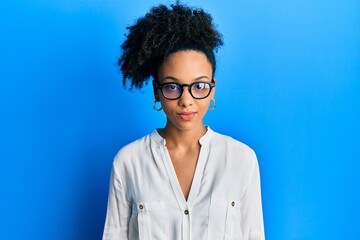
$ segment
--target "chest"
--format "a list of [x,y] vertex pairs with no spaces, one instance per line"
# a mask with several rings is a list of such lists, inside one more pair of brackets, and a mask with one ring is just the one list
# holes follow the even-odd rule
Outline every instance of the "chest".
[[193,204],[202,202],[205,198],[206,202],[211,195],[222,196],[227,196],[235,199],[240,198],[243,191],[243,184],[248,178],[249,169],[241,157],[236,159],[227,156],[221,151],[202,146],[199,153],[195,152],[184,154],[174,151],[164,146],[159,147],[151,144],[150,148],[141,150],[139,156],[128,162],[129,164],[118,168],[124,170],[120,173],[126,185],[126,193],[130,202],[152,201],[156,201],[160,200],[185,208],[187,204]]
[[195,149],[196,150],[190,151],[181,152],[173,150],[169,150],[169,155],[178,180],[180,186],[184,196],[186,200],[187,199],[190,191],[195,172],[199,156],[199,150]]
[[[200,152],[188,152],[184,154],[165,148],[144,155],[155,157],[150,159],[139,161],[139,165],[135,166],[136,174],[130,174],[133,178],[132,184],[134,188],[129,192],[134,193],[133,212],[129,225],[136,235],[144,234],[144,240],[151,236],[155,239],[182,239],[186,235],[186,239],[222,239],[226,236],[230,239],[241,239],[241,231],[236,227],[240,225],[241,192],[238,187],[243,181],[239,166],[222,154],[216,151],[212,152],[203,147]],[[249,176],[244,176],[246,180]]]

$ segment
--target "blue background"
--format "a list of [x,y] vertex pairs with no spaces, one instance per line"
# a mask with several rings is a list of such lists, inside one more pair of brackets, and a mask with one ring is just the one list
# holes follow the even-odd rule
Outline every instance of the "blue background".
[[[0,6],[0,192],[0,239],[100,239],[105,218],[110,171],[113,158],[121,146],[165,125],[165,115],[152,110],[153,99],[151,87],[147,86],[141,91],[126,92],[121,85],[121,76],[116,66],[126,27],[142,16],[152,6],[165,1],[65,0],[27,0],[21,1],[1,1]],[[212,14],[216,24],[224,36],[225,46],[218,51],[217,90],[216,94],[217,108],[206,115],[206,122],[216,131],[230,135],[250,145],[257,153],[261,170],[263,202],[266,236],[268,240],[323,239],[360,239],[360,156],[360,2],[356,0],[303,0],[287,1],[243,0],[203,1],[183,1],[191,5],[203,7]]]

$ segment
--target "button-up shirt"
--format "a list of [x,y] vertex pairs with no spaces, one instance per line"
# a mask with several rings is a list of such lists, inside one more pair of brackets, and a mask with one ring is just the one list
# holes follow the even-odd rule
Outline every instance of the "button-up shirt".
[[186,201],[179,183],[168,151],[166,147],[166,140],[162,138],[156,130],[140,139],[127,145],[120,150],[114,159],[110,184],[107,214],[103,236],[103,240],[145,239],[194,240],[226,239],[237,240],[265,240],[261,201],[259,169],[257,159],[253,150],[246,145],[230,137],[214,132],[208,127],[206,134],[199,141],[201,147],[189,194]]

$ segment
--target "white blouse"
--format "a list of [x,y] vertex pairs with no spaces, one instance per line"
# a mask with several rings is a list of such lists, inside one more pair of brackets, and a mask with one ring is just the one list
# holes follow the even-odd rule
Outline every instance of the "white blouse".
[[209,240],[215,239],[248,240],[265,240],[264,231],[261,200],[260,181],[258,164],[254,151],[244,144],[230,137],[214,132],[209,127],[206,133],[200,140],[201,148],[188,199],[186,200],[181,189],[166,146],[166,140],[161,137],[156,130],[152,133],[122,148],[115,157],[113,164],[109,193],[107,214],[103,236],[103,240],[145,239],[160,240]]

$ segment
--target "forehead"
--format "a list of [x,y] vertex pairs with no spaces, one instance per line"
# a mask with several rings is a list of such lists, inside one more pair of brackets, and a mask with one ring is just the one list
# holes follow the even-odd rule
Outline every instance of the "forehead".
[[201,52],[192,50],[187,50],[183,51],[179,51],[172,54],[167,57],[160,66],[158,73],[159,80],[160,80],[166,77],[171,77],[179,80],[180,81],[189,81],[199,77],[200,76],[206,76],[210,79],[212,76],[212,67],[205,54]]

